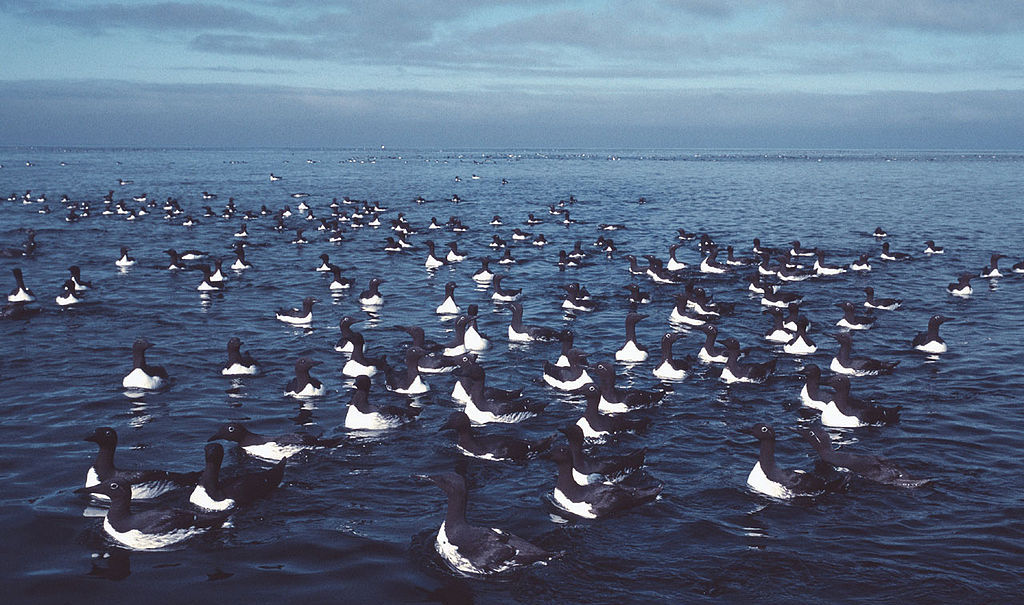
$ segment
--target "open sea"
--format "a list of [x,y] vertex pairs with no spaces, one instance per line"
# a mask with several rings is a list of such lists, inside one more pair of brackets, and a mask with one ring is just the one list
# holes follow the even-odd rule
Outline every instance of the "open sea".
[[[0,574],[7,603],[247,602],[422,603],[991,603],[1020,601],[1024,582],[1024,277],[1009,268],[1024,258],[1024,154],[1001,152],[550,150],[5,148],[0,155],[0,200],[0,248],[18,247],[32,228],[39,246],[30,257],[0,258],[0,283],[5,294],[15,286],[10,270],[20,266],[42,312],[28,320],[0,321]],[[480,356],[491,386],[523,389],[531,400],[550,403],[542,416],[477,430],[541,438],[581,417],[582,400],[544,385],[542,363],[558,358],[559,343],[509,344],[509,309],[471,279],[495,233],[509,241],[518,265],[491,267],[507,275],[503,286],[524,289],[525,322],[572,330],[591,362],[610,361],[625,340],[626,284],[634,280],[653,296],[636,331],[652,358],[634,365],[616,364],[620,387],[668,390],[646,430],[596,447],[603,454],[648,447],[647,479],[665,484],[660,499],[605,519],[580,520],[561,512],[551,502],[556,466],[542,457],[518,464],[472,460],[467,466],[470,523],[502,528],[564,555],[546,564],[494,578],[469,578],[449,571],[432,546],[445,512],[445,495],[420,476],[453,470],[462,457],[441,427],[452,410],[452,375],[430,375],[420,417],[411,425],[373,435],[348,433],[343,425],[352,382],[340,374],[347,355],[334,351],[342,315],[357,315],[370,352],[404,365],[402,324],[419,324],[434,341],[450,340],[453,322],[434,313],[450,280],[460,306],[480,305],[479,327],[492,343]],[[234,515],[230,525],[163,552],[132,552],[116,547],[101,528],[103,511],[72,491],[82,486],[96,448],[83,438],[101,425],[118,430],[120,467],[200,470],[207,439],[228,420],[269,435],[301,430],[346,438],[339,447],[292,458],[280,489]],[[827,262],[847,265],[864,252],[872,255],[873,271],[807,280],[784,288],[803,294],[818,352],[804,359],[764,340],[771,323],[745,282],[752,268],[702,275],[696,241],[685,242],[677,255],[695,280],[736,312],[717,321],[722,336],[735,336],[756,362],[778,358],[778,372],[764,384],[727,385],[704,363],[682,381],[661,384],[652,374],[678,286],[629,275],[625,254],[666,256],[679,228],[703,233],[749,257],[752,239],[786,250],[792,240],[825,250]],[[789,428],[819,422],[799,401],[802,364],[830,365],[842,300],[862,304],[867,284],[880,296],[904,299],[897,311],[875,311],[875,327],[855,334],[855,354],[900,362],[893,375],[852,379],[854,396],[903,410],[897,425],[829,430],[846,451],[879,454],[933,483],[907,490],[854,478],[842,490],[812,499],[773,500],[745,486],[759,447],[739,430],[764,421],[778,431],[777,460],[782,468],[816,469],[814,450]],[[330,218],[330,200],[346,197],[386,206],[379,228],[343,229],[344,241],[333,243],[298,211],[276,232],[270,215],[248,221],[248,271],[229,271],[241,213],[308,203],[317,217]],[[137,336],[153,342],[146,359],[167,368],[173,383],[166,390],[129,398],[121,386]],[[168,271],[166,248],[196,248],[225,259],[226,291],[203,297],[198,270]],[[300,355],[324,362],[312,370],[329,392],[306,404],[282,394]],[[227,340],[237,335],[265,369],[260,377],[221,377]],[[941,328],[950,352],[934,358],[910,349],[910,341],[934,313],[956,318]],[[1001,279],[976,279],[970,298],[950,297],[945,287],[963,272],[978,273],[995,251],[1007,254]],[[471,258],[430,272],[424,267],[426,239],[456,242]],[[53,301],[73,264],[93,286],[80,306],[62,310]],[[101,213],[108,190],[131,209],[142,194],[161,203],[138,221]],[[275,308],[298,306],[305,295],[318,298],[311,330],[276,321]],[[564,313],[560,285],[585,284],[599,305],[595,312]],[[420,229],[404,254],[382,251],[398,212]],[[349,292],[331,294],[328,274],[314,271],[323,252],[357,283]],[[355,298],[373,276],[383,278],[384,305],[371,317]],[[559,270],[556,253],[579,241],[589,254],[583,267]],[[882,262],[873,229],[886,229],[893,249],[914,255],[908,262]],[[226,442],[225,474],[260,466]],[[675,346],[676,357],[698,353],[704,334],[689,329]],[[91,205],[91,215],[69,224],[61,196]],[[184,213],[166,221],[160,206],[170,196],[200,224],[183,227]],[[514,226],[546,237],[551,245],[540,248],[510,239]],[[443,222],[459,216],[468,232],[426,231],[431,216]],[[375,401],[403,405],[408,398],[386,391],[378,375],[371,390]],[[571,197],[572,225],[564,226],[547,208]],[[613,239],[618,250],[608,258],[591,245],[600,234]],[[114,266],[123,245],[139,263],[125,270]],[[157,504],[187,506],[188,493],[177,491]],[[946,248],[944,255],[922,255],[927,238]],[[240,214],[228,219],[218,216],[231,196]],[[624,223],[624,231],[599,232],[601,223]],[[545,223],[528,228],[523,223],[531,211]],[[303,227],[309,244],[289,243]]]

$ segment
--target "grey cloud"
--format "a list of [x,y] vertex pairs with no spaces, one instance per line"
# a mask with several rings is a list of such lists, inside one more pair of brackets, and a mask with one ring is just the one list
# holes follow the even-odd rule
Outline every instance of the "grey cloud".
[[788,4],[794,18],[799,22],[814,24],[833,23],[851,23],[887,29],[902,28],[926,31],[960,33],[1019,33],[1024,24],[1024,4],[1017,0],[902,0],[895,2],[888,0],[789,0]]
[[249,35],[219,34],[201,34],[192,39],[189,45],[193,50],[223,54],[281,58],[288,59],[326,59],[330,54],[329,50],[324,46],[311,41],[285,37],[273,37]]
[[669,147],[898,148],[1008,149],[1017,147],[1024,132],[1024,119],[1017,109],[1024,104],[1023,91],[982,91],[934,94],[896,92],[847,95],[760,92],[741,90],[679,91],[638,94],[570,91],[541,94],[502,91],[447,93],[420,91],[344,91],[266,86],[209,85],[181,86],[107,81],[49,82],[6,82],[0,89],[0,122],[4,123],[7,144],[120,145],[284,145],[347,146],[380,144],[418,146]]
[[164,2],[152,4],[126,3],[85,4],[79,3],[52,3],[47,2],[36,5],[29,3],[15,5],[14,13],[22,17],[54,25],[99,33],[115,28],[127,28],[151,31],[178,30],[192,31],[211,30],[254,31],[272,31],[280,27],[276,21],[245,10],[214,4],[195,2]]

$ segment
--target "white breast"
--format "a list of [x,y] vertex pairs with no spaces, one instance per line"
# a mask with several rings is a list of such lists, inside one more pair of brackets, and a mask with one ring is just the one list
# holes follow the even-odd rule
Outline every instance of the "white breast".
[[592,380],[586,372],[583,372],[580,377],[573,381],[561,381],[545,373],[543,376],[544,381],[549,385],[555,388],[566,391],[573,391],[583,387],[583,386],[592,382]]
[[511,324],[508,329],[508,337],[511,342],[530,342],[534,339],[525,332],[519,332],[513,329]]
[[822,412],[821,417],[821,421],[823,425],[833,427],[850,428],[864,426],[863,422],[855,416],[847,416],[840,411],[834,402],[830,401]]
[[704,273],[709,273],[720,274],[726,271],[722,268],[713,266],[709,264],[707,259],[704,259],[700,265],[700,271]]
[[686,377],[686,371],[682,369],[676,369],[667,361],[665,361],[653,370],[653,376],[666,380],[680,380]]
[[594,430],[585,416],[579,419],[576,423],[580,428],[583,433],[585,438],[590,439],[603,439],[609,433]]
[[466,331],[464,338],[464,343],[466,348],[473,351],[481,351],[486,349],[489,347],[489,343],[487,339],[483,338],[475,328],[469,327]]
[[769,479],[764,473],[758,460],[749,474],[747,480],[747,485],[752,489],[758,492],[775,498],[786,499],[790,498],[794,495],[789,489],[782,485]]
[[402,389],[393,389],[397,393],[415,395],[424,393],[429,390],[429,386],[422,381],[421,377],[417,375],[412,382],[409,387]]
[[227,498],[218,501],[211,498],[211,497],[202,485],[197,485],[191,494],[189,500],[192,504],[202,509],[209,511],[223,511],[232,508],[235,504],[234,500]]
[[616,361],[632,362],[632,363],[645,361],[648,357],[648,353],[646,350],[640,349],[636,342],[632,340],[626,342],[624,346],[614,353]]
[[30,294],[24,288],[19,288],[18,290],[8,296],[8,302],[31,302],[35,300],[35,297]]
[[823,411],[829,402],[814,399],[810,396],[806,384],[802,388],[800,394],[800,398],[803,405],[819,411]]
[[945,342],[933,340],[921,345],[917,345],[915,349],[922,352],[933,354],[939,354],[947,352],[948,348]]
[[276,314],[277,319],[283,322],[298,325],[311,323],[312,319],[312,312],[308,312],[305,316],[298,317],[282,314]]
[[455,315],[459,313],[460,309],[452,297],[447,297],[442,304],[436,307],[436,313],[443,315]]
[[724,363],[728,358],[723,354],[715,356],[710,355],[706,348],[702,346],[698,354],[698,358],[703,362],[708,363]]
[[240,363],[233,363],[232,365],[222,369],[222,375],[230,376],[233,375],[257,375],[259,371],[258,365],[254,364],[250,366],[246,366]]
[[161,548],[181,542],[205,531],[194,527],[177,530],[163,534],[147,534],[135,529],[124,532],[117,532],[105,516],[103,525],[106,533],[119,543],[133,550],[149,550]]
[[276,462],[309,448],[299,445],[281,445],[274,442],[267,442],[267,443],[243,447],[246,453],[260,459]]
[[122,387],[129,388],[151,390],[155,390],[159,389],[163,386],[164,382],[163,378],[158,376],[150,376],[141,368],[135,368],[127,375],[122,379]]
[[571,500],[560,490],[556,487],[553,492],[553,500],[560,508],[577,516],[585,518],[597,518],[597,515],[593,512],[589,503],[585,502],[575,502]]
[[378,412],[362,413],[355,406],[349,405],[345,419],[345,427],[354,430],[381,430],[398,426],[402,422],[397,418],[384,416]]
[[802,355],[806,355],[814,353],[817,349],[817,346],[812,344],[803,338],[801,337],[786,344],[783,349],[787,354]]
[[372,377],[377,373],[377,367],[370,365],[365,365],[350,359],[343,367],[343,375],[351,377],[365,376]]
[[765,339],[772,342],[788,343],[792,340],[793,334],[787,330],[779,328],[770,333],[765,335]]
[[299,392],[289,391],[285,392],[285,395],[296,397],[316,397],[324,395],[326,392],[326,388],[322,383],[320,387],[315,386],[311,383],[307,383]]

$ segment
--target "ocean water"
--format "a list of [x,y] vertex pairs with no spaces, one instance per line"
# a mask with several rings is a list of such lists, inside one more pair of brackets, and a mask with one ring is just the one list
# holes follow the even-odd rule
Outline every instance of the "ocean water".
[[[51,214],[39,214],[42,203],[0,202],[0,247],[18,246],[29,228],[36,230],[38,250],[29,258],[0,258],[0,284],[13,289],[12,268],[21,267],[42,311],[29,321],[0,321],[1,574],[9,602],[241,601],[510,603],[789,602],[1003,602],[1018,600],[1024,556],[1023,278],[1009,268],[1024,257],[1024,155],[1010,153],[685,151],[116,149],[0,148],[0,193],[45,194]],[[652,358],[637,365],[616,364],[620,386],[649,389],[676,287],[629,276],[625,253],[666,256],[679,228],[704,233],[748,256],[752,237],[781,249],[794,239],[826,250],[828,262],[847,264],[864,252],[874,255],[872,272],[809,280],[785,287],[803,294],[818,353],[799,359],[762,339],[771,324],[743,282],[750,269],[693,278],[736,311],[718,322],[721,335],[736,337],[754,360],[779,359],[777,374],[763,385],[727,385],[701,363],[649,411],[650,429],[596,447],[608,453],[648,447],[648,478],[665,483],[659,500],[605,519],[571,519],[550,504],[556,467],[542,458],[520,465],[473,460],[467,466],[470,522],[502,528],[565,555],[551,562],[498,578],[465,578],[448,570],[431,546],[445,512],[444,494],[420,476],[454,469],[462,458],[441,426],[452,409],[452,376],[432,376],[416,423],[377,435],[350,434],[342,427],[351,384],[340,372],[346,357],[333,349],[342,315],[359,315],[369,350],[400,365],[405,337],[395,326],[416,323],[435,341],[449,340],[453,321],[435,315],[446,281],[455,281],[460,305],[480,304],[480,329],[492,342],[480,358],[494,387],[523,387],[530,398],[550,404],[539,418],[482,430],[541,438],[579,418],[582,401],[544,386],[541,366],[558,355],[558,343],[508,344],[509,311],[470,279],[495,232],[510,241],[515,226],[548,237],[545,249],[515,243],[504,286],[523,288],[526,322],[572,329],[591,362],[611,360],[624,339],[625,284],[635,280],[654,297],[637,332]],[[98,426],[112,426],[120,434],[118,464],[130,468],[200,469],[207,439],[227,420],[270,435],[301,429],[346,438],[339,448],[290,460],[281,489],[235,515],[231,525],[164,552],[127,552],[110,543],[90,502],[77,494],[96,449],[83,438]],[[890,376],[853,378],[854,396],[903,408],[898,425],[830,431],[847,450],[884,455],[932,484],[905,490],[853,478],[844,489],[812,500],[777,501],[749,491],[744,482],[757,457],[757,444],[738,430],[762,421],[778,431],[777,461],[784,468],[815,469],[814,451],[789,428],[818,422],[798,405],[803,363],[829,366],[841,301],[861,302],[865,285],[905,303],[899,311],[876,311],[876,327],[855,334],[855,354],[901,362]],[[167,272],[165,248],[199,248],[226,259],[241,219],[203,218],[203,205],[219,212],[231,196],[240,211],[297,206],[296,191],[324,218],[332,197],[381,202],[383,227],[348,230],[337,244],[296,213],[278,233],[270,216],[249,221],[248,258],[256,268],[228,275],[224,293],[201,297],[198,271]],[[120,380],[131,368],[130,343],[142,335],[155,344],[147,359],[169,369],[171,388],[139,398],[126,396]],[[106,191],[136,208],[131,196],[175,197],[201,224],[188,228],[157,211],[134,222],[99,214]],[[383,253],[389,222],[401,211],[416,227],[457,215],[471,230],[461,234],[420,230],[406,254]],[[299,355],[324,362],[313,370],[329,393],[305,405],[282,394]],[[264,367],[264,375],[233,380],[220,375],[227,339],[237,335]],[[936,312],[956,318],[941,329],[950,351],[936,359],[910,350],[910,341]],[[944,287],[962,272],[978,272],[993,252],[1005,253],[1002,279],[977,279],[967,300],[948,296]],[[83,305],[61,311],[53,300],[73,263],[94,286]],[[599,302],[598,311],[567,316],[560,308],[561,285],[581,281]],[[457,241],[470,260],[428,272],[424,240]],[[286,325],[274,319],[275,308],[297,306],[305,295],[318,298],[311,331]],[[327,275],[312,271],[324,252],[358,283],[351,291],[332,296]],[[355,296],[372,276],[382,277],[385,303],[373,317],[360,310]],[[628,229],[609,233],[619,250],[608,259],[591,246],[600,223],[624,223]],[[558,270],[556,253],[580,241],[591,254],[583,268]],[[912,253],[910,262],[881,262],[874,227],[884,226],[894,250]],[[93,216],[67,224],[60,195],[92,203]],[[547,208],[573,195],[572,226],[562,226]],[[697,353],[704,335],[687,331],[675,347],[677,357]],[[258,465],[228,446],[226,474]],[[373,397],[380,403],[406,403],[374,380]],[[124,271],[114,265],[122,245],[140,262]],[[691,241],[677,255],[695,267],[702,258]],[[947,249],[941,257],[921,255],[926,238]],[[185,506],[188,494],[176,492],[159,503]],[[295,229],[305,227],[309,245],[290,244]],[[537,227],[522,226],[529,212],[546,221]]]

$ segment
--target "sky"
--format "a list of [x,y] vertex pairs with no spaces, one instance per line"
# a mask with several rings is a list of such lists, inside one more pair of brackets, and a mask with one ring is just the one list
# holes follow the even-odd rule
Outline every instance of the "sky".
[[0,0],[0,145],[269,146],[306,147],[676,148],[905,149],[1021,150],[1024,145],[1024,5],[1021,0],[654,0],[643,1],[469,0],[200,0],[194,1]]

